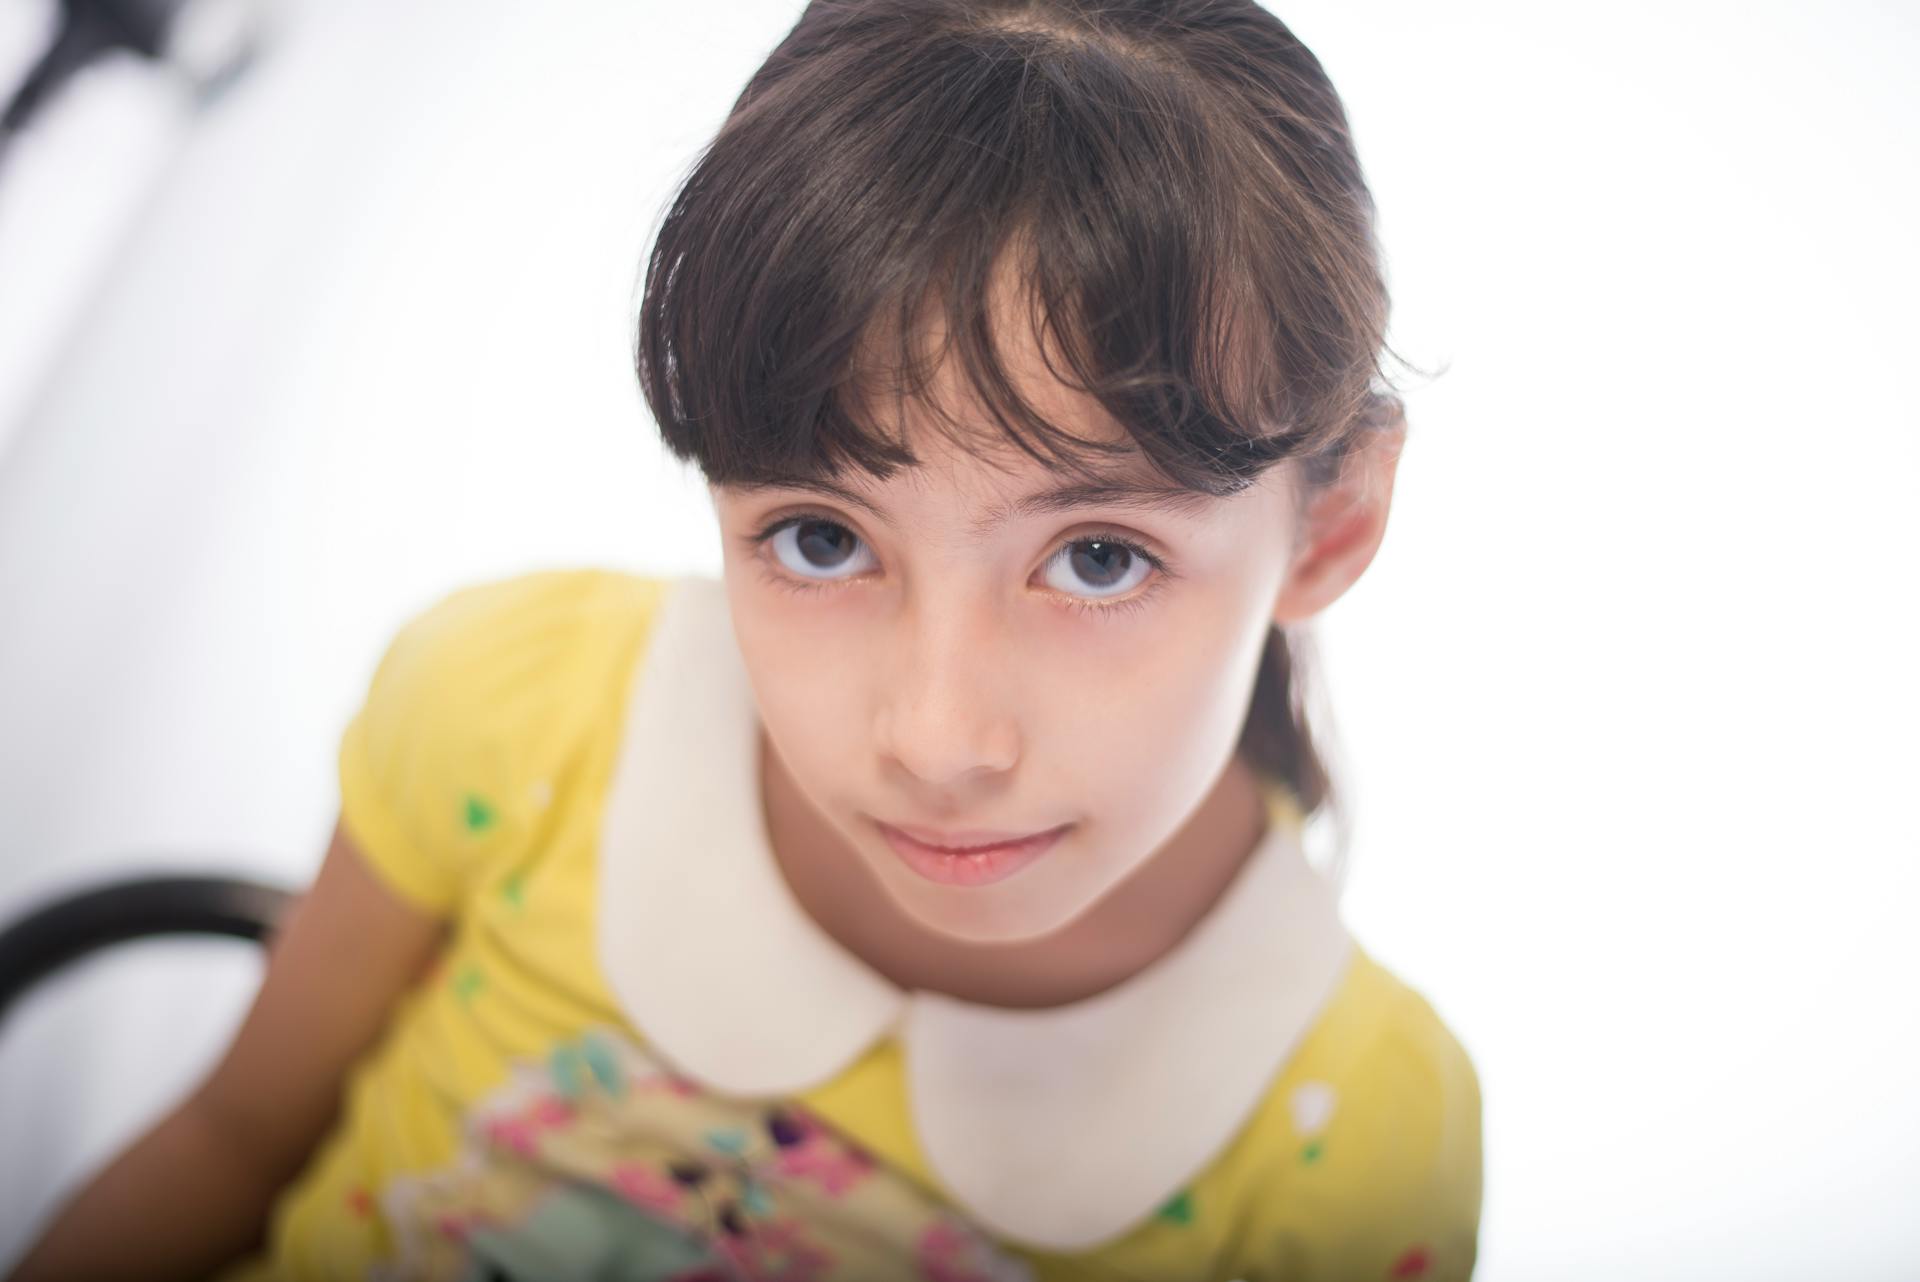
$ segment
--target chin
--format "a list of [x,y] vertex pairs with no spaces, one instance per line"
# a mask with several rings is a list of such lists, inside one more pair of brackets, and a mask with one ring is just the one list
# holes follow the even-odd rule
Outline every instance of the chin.
[[879,870],[881,881],[889,897],[909,917],[930,932],[956,942],[983,945],[1006,945],[1030,942],[1059,931],[1079,917],[1092,901],[1063,893],[1064,887],[1032,883],[1022,885],[1024,876],[990,887],[933,886],[896,864]]

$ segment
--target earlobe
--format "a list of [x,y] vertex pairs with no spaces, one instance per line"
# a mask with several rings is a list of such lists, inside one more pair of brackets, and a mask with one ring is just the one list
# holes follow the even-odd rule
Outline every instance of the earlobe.
[[1273,621],[1281,627],[1302,622],[1328,607],[1351,587],[1371,563],[1384,537],[1398,462],[1405,435],[1403,427],[1379,433],[1351,454],[1339,478],[1310,496],[1301,537],[1274,606]]

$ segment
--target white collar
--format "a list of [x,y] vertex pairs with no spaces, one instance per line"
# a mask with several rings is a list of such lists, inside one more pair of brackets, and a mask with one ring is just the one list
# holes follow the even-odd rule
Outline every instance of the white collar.
[[723,1096],[794,1096],[834,1078],[889,1033],[901,1037],[913,1127],[931,1169],[960,1207],[1002,1238],[1051,1251],[1082,1251],[1116,1237],[1154,1212],[1207,1165],[1246,1121],[1344,973],[1351,951],[1332,890],[1300,853],[1297,825],[1276,822],[1217,904],[1174,950],[1116,987],[1066,1006],[1022,1011],[974,1004],[929,991],[902,991],[847,950],[799,907],[773,859],[758,796],[757,715],[720,581],[684,577],[669,584],[633,685],[601,829],[598,949],[608,986],[638,1033],[678,1070]]

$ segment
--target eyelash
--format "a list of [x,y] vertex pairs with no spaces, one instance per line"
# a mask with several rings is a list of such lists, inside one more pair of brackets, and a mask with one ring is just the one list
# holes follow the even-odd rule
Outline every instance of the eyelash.
[[[1081,614],[1110,618],[1144,607],[1158,592],[1171,571],[1166,561],[1135,541],[1112,531],[1096,531],[1065,541],[1055,551],[1082,543],[1103,542],[1117,545],[1151,565],[1156,571],[1145,588],[1122,600],[1103,605],[1092,599],[1066,597],[1067,607]],[[788,526],[814,521],[846,528],[844,523],[822,513],[801,512],[776,519],[746,538],[751,550],[757,551],[775,535]],[[765,577],[775,585],[801,595],[812,595],[835,586],[827,582],[809,583],[766,565],[765,558],[756,556]]]

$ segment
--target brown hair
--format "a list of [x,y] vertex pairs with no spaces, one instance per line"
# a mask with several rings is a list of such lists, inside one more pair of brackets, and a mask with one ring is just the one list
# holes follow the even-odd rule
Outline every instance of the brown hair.
[[[1340,101],[1317,59],[1279,20],[1251,0],[815,0],[750,80],[666,210],[647,263],[635,343],[639,381],[669,449],[717,485],[835,475],[849,467],[885,479],[917,458],[862,411],[877,385],[916,396],[953,349],[978,401],[1010,443],[1058,471],[1085,472],[1093,455],[1131,447],[1085,440],[1050,424],[1014,390],[986,319],[995,265],[1015,261],[1036,328],[1065,359],[1055,376],[1095,398],[1171,485],[1230,495],[1288,459],[1305,494],[1330,482],[1365,433],[1403,426],[1402,404],[1383,377],[1388,301],[1373,227],[1374,213]],[[1309,732],[1300,662],[1307,640],[1276,628],[1268,638],[1239,747],[1252,766],[1289,787],[1309,816],[1334,800],[1328,770]],[[918,318],[941,306],[946,337],[936,353],[920,351]],[[929,403],[948,433],[979,431]]]

